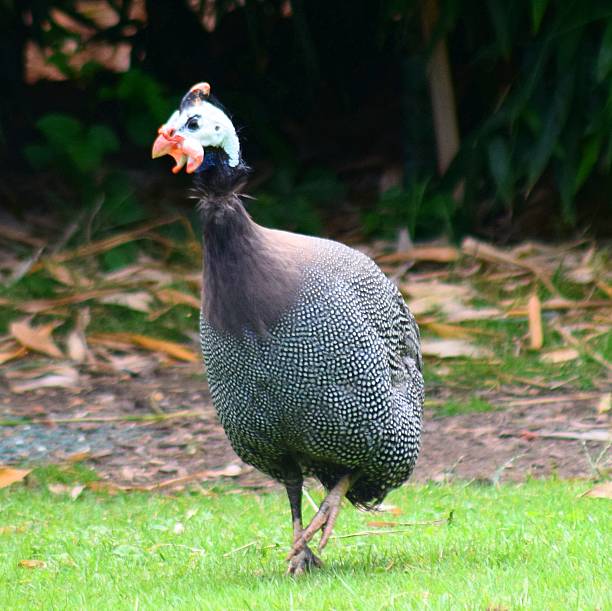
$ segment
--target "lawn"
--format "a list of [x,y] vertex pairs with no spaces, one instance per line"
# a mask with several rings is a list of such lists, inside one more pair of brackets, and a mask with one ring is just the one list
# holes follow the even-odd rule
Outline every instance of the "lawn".
[[[14,485],[0,492],[0,608],[5,609],[557,609],[612,609],[610,500],[578,496],[592,484],[551,480],[497,487],[462,483],[405,487],[389,496],[387,502],[402,510],[368,515],[347,506],[338,520],[337,536],[367,530],[381,534],[331,540],[324,554],[325,568],[296,581],[283,575],[290,531],[288,507],[283,493],[257,494],[218,489],[167,496],[137,493],[112,496],[85,490],[76,500],[50,493],[45,486]],[[447,517],[452,510],[451,523],[390,527],[408,532],[392,534],[369,522],[425,522]],[[321,492],[312,493],[320,501]]]

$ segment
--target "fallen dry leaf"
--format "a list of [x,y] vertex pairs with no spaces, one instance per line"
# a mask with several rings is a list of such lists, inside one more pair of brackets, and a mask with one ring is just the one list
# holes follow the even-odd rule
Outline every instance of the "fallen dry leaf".
[[393,515],[397,516],[402,514],[402,509],[395,505],[387,503],[380,503],[376,508],[376,512],[380,512],[389,513]]
[[375,259],[381,264],[388,264],[401,263],[409,261],[453,262],[459,259],[459,252],[455,247],[447,246],[416,246],[405,250],[379,256]]
[[48,484],[48,489],[52,494],[69,496],[72,500],[76,500],[80,495],[85,488],[85,486],[79,484],[74,486],[58,483],[54,484]]
[[76,463],[81,462],[88,459],[93,455],[90,449],[76,452],[70,454],[65,457],[66,461],[70,463]]
[[581,495],[582,496],[590,497],[595,498],[603,498],[612,499],[612,481],[608,481],[606,482],[600,483]]
[[67,335],[66,344],[67,352],[70,359],[76,362],[81,363],[85,361],[87,354],[87,346],[85,341],[81,334],[78,331],[74,330]]
[[570,271],[565,274],[567,278],[578,284],[587,284],[594,281],[594,272],[592,268],[587,266],[582,266],[574,269]]
[[[10,381],[10,391],[16,393],[21,393],[48,387],[70,388],[74,388],[78,387],[79,380],[80,376],[77,370],[69,366],[58,366],[53,369],[51,373],[37,377],[21,381]],[[49,369],[45,367],[45,372]]]
[[108,333],[89,336],[90,341],[99,342],[103,343],[116,341],[120,343],[126,343],[138,346],[153,352],[164,353],[176,359],[191,362],[200,362],[200,357],[196,352],[176,342],[149,337],[144,335],[128,333]]
[[431,321],[419,321],[419,325],[426,328],[438,336],[444,338],[461,338],[472,337],[474,333],[478,333],[479,330],[470,329],[456,325]]
[[610,411],[612,406],[612,393],[609,392],[602,395],[597,404],[596,410],[598,414],[604,414]]
[[148,313],[150,310],[150,306],[153,299],[152,295],[150,293],[143,291],[133,292],[117,293],[105,296],[99,299],[100,303],[122,306],[137,311]]
[[93,481],[86,485],[89,489],[95,492],[102,492],[108,494],[112,496],[116,495],[120,492],[129,489],[109,482],[99,481]]
[[16,482],[23,480],[31,471],[31,469],[18,469],[10,467],[0,466],[0,488],[6,487]]
[[534,350],[541,350],[543,343],[543,336],[541,310],[541,302],[536,294],[532,294],[528,301],[528,315],[529,331],[530,347]]
[[52,337],[52,331],[62,323],[55,321],[35,327],[31,326],[29,318],[18,321],[13,321],[8,328],[12,336],[23,346],[29,349],[57,358],[62,358],[63,354],[54,341]]
[[58,282],[67,286],[74,286],[75,282],[72,272],[65,266],[49,261],[45,261],[44,264],[45,270]]
[[209,470],[209,477],[237,477],[242,474],[243,471],[241,466],[236,464],[228,464],[223,468],[219,469]]
[[84,307],[79,309],[75,326],[73,330],[68,335],[66,342],[67,351],[71,360],[81,363],[92,358],[85,337],[85,331],[90,321],[90,312],[88,307]]
[[156,296],[161,302],[172,305],[186,305],[198,310],[200,309],[200,300],[196,297],[188,293],[169,288],[167,289],[161,289],[155,292]]
[[86,291],[79,291],[75,293],[55,298],[30,300],[14,304],[15,307],[25,312],[34,314],[62,306],[80,303],[93,299],[98,299],[111,294],[117,293],[117,288],[110,289],[97,289]]
[[118,371],[124,371],[129,373],[138,374],[150,373],[159,365],[153,358],[135,354],[120,356],[108,355],[108,359],[114,369]]
[[596,280],[595,284],[600,290],[608,295],[608,297],[612,299],[612,287],[601,280]]
[[0,352],[0,365],[5,363],[11,360],[19,358],[27,354],[27,349],[23,346],[20,345],[10,350],[6,351]]
[[497,308],[492,307],[488,308],[475,308],[468,307],[464,308],[458,308],[448,314],[446,318],[448,322],[453,323],[481,320],[499,319],[504,316],[503,312]]
[[41,568],[46,568],[46,562],[36,559],[27,559],[19,561],[18,566],[22,568],[34,569]]
[[578,351],[572,348],[564,348],[551,351],[544,353],[540,356],[540,360],[544,362],[551,363],[560,363],[569,361],[577,359],[579,355]]
[[441,358],[455,358],[459,357],[476,358],[493,358],[492,351],[484,347],[475,345],[461,339],[436,339],[426,338],[421,341],[421,347],[423,355]]
[[461,297],[465,298],[473,295],[473,291],[471,287],[467,285],[463,285],[439,282],[438,281],[426,282],[422,281],[408,284],[402,286],[402,291],[409,296],[415,298],[430,297],[434,296],[442,300],[449,297]]

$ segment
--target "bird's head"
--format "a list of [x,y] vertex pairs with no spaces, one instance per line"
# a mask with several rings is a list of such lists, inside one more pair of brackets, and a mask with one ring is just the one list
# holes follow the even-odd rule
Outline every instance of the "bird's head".
[[191,88],[183,98],[178,109],[174,112],[166,123],[160,127],[152,149],[152,158],[169,154],[175,159],[176,164],[172,170],[176,174],[186,165],[186,173],[192,173],[207,164],[206,149],[216,149],[230,168],[234,168],[240,164],[240,146],[236,131],[230,119],[210,94],[210,85],[206,83],[198,83]]

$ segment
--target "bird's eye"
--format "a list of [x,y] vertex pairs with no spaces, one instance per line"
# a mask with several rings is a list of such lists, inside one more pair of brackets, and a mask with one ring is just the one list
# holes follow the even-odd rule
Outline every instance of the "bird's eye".
[[195,131],[199,128],[199,124],[198,119],[194,117],[189,119],[186,125],[187,129],[191,131]]
[[217,132],[221,129],[220,125],[216,124],[218,125],[215,125],[215,131]]

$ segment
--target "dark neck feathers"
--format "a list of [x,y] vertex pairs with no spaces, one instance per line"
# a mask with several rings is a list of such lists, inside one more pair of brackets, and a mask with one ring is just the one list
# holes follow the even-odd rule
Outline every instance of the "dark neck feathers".
[[[204,251],[203,294],[203,314],[207,321],[219,331],[239,336],[248,330],[264,336],[296,298],[298,285],[296,268],[270,240],[265,231],[251,220],[235,190],[244,184],[247,168],[233,168],[225,169],[211,168],[201,172],[197,192],[201,195],[200,204],[203,232]],[[220,187],[232,184],[232,188],[224,191]]]
[[194,185],[198,196],[203,200],[226,197],[240,191],[244,186],[250,173],[250,169],[241,159],[236,167],[229,166],[227,154],[221,149],[210,148],[205,150],[204,159],[202,163],[195,173]]

